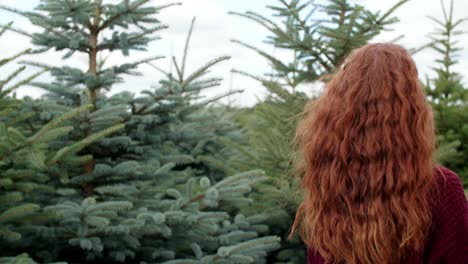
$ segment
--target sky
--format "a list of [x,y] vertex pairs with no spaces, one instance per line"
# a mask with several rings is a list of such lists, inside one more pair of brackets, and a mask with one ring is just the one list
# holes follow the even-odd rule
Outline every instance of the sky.
[[[236,74],[231,73],[231,69],[239,69],[255,75],[261,75],[270,71],[271,67],[261,56],[252,51],[231,42],[232,39],[238,39],[260,48],[282,59],[288,59],[291,53],[271,47],[263,42],[269,33],[259,25],[240,17],[228,14],[229,11],[243,12],[254,11],[267,16],[271,16],[271,11],[265,6],[275,4],[278,0],[177,0],[183,4],[160,11],[159,19],[170,27],[159,33],[162,39],[151,43],[147,52],[131,52],[130,57],[122,57],[119,51],[108,60],[109,65],[133,61],[150,56],[163,55],[167,58],[154,62],[158,67],[169,70],[169,57],[174,56],[180,60],[185,40],[192,18],[197,17],[187,60],[187,69],[189,73],[214,58],[228,54],[232,58],[214,67],[210,76],[224,78],[221,86],[208,89],[202,93],[209,98],[226,93],[231,90],[239,91],[228,97],[223,98],[221,102],[242,106],[251,106],[266,96],[266,90],[255,80]],[[395,14],[401,20],[392,27],[394,31],[384,32],[371,42],[382,42],[389,41],[400,35],[406,36],[397,43],[409,48],[420,46],[428,41],[428,34],[434,30],[434,24],[426,16],[442,17],[440,0],[411,0],[399,8]],[[143,65],[138,69],[144,76],[125,76],[125,83],[114,85],[111,94],[124,90],[136,93],[157,84],[162,75],[148,65]],[[12,33],[7,33],[0,38],[0,59],[7,54],[16,53],[30,46],[28,38]],[[62,60],[55,52],[48,52],[27,60],[44,61],[54,65],[70,65],[84,69],[87,65],[85,56],[74,56],[67,60]],[[433,66],[437,55],[434,51],[426,50],[413,55],[422,78],[434,76]],[[460,52],[459,63],[454,69],[462,74],[464,84],[468,84],[468,34],[459,37],[459,46],[466,48]],[[0,25],[14,20],[14,26],[30,32],[37,30],[25,19],[0,9]],[[356,0],[354,1],[372,10],[386,10],[398,0]],[[40,0],[0,0],[0,4],[15,7],[22,10],[32,10]],[[468,10],[468,0],[455,0],[454,17],[459,18],[468,14],[462,10]],[[24,86],[17,91],[18,96],[40,96],[42,90],[29,86]],[[318,88],[312,85],[300,88],[309,94]],[[33,67],[28,67],[23,77],[38,70]],[[165,0],[153,0],[156,5],[174,2]],[[4,71],[13,71],[18,65],[10,64]],[[49,76],[43,75],[40,80],[48,80]],[[448,6],[449,0],[443,0]],[[468,28],[468,21],[463,28]]]

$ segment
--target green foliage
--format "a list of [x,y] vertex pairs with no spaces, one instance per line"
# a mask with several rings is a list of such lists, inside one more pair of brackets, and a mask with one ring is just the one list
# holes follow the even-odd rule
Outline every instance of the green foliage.
[[436,30],[431,34],[431,43],[430,48],[438,53],[440,57],[435,62],[437,66],[432,69],[437,73],[437,77],[433,79],[426,78],[426,93],[434,111],[434,117],[438,136],[437,140],[439,153],[438,152],[439,161],[443,164],[458,172],[466,188],[468,185],[468,167],[466,163],[468,156],[468,90],[461,81],[461,77],[459,73],[454,72],[452,67],[458,63],[459,52],[462,48],[458,44],[456,39],[459,35],[467,33],[459,29],[467,19],[455,19],[453,16],[453,1],[451,1],[448,11],[442,2],[443,19],[441,20],[433,17],[429,17],[437,26]]
[[[15,77],[26,68],[21,67],[1,81],[0,96],[0,168],[1,182],[0,187],[1,191],[0,200],[0,245],[11,242],[21,240],[22,234],[20,230],[22,226],[20,222],[38,213],[40,209],[38,205],[25,198],[26,192],[32,189],[38,189],[42,187],[40,180],[46,177],[43,173],[45,166],[44,157],[47,151],[43,144],[34,140],[39,135],[37,134],[28,137],[27,132],[22,131],[18,124],[16,115],[21,107],[21,102],[9,95],[13,88],[3,88]],[[1,60],[0,67],[29,52],[26,50],[12,57]],[[53,126],[49,126],[49,129],[43,128],[43,134],[47,134]],[[11,24],[0,31],[1,36],[7,28],[11,26]],[[17,87],[21,85],[16,84],[9,87]],[[61,123],[56,122],[55,127]]]
[[[1,81],[2,85],[0,89],[0,188],[0,245],[2,249],[12,244],[19,243],[25,240],[26,230],[34,226],[47,223],[57,218],[56,214],[42,210],[36,198],[31,193],[37,195],[53,191],[46,183],[50,180],[46,171],[51,168],[52,164],[58,162],[64,162],[63,156],[52,161],[50,157],[57,154],[48,147],[49,142],[66,135],[72,131],[74,127],[65,125],[68,121],[91,107],[87,105],[57,117],[38,129],[30,124],[31,115],[20,113],[23,106],[21,101],[10,95],[13,90],[30,82],[43,72],[37,73],[7,88],[3,89],[12,79],[25,69],[23,66]],[[0,257],[0,263],[36,263],[26,254],[22,254],[16,257]],[[1,60],[1,67],[22,55],[29,54],[29,49],[12,57]],[[80,149],[85,147],[92,142],[81,142]],[[57,153],[66,149],[66,147],[57,151]],[[101,134],[95,141],[106,134]],[[2,251],[2,255],[10,253]],[[3,34],[5,27],[0,33]]]
[[239,40],[235,40],[235,42],[255,51],[268,60],[274,70],[272,76],[275,81],[281,80],[281,84],[290,88],[293,93],[298,85],[305,82],[313,82],[333,72],[336,67],[350,51],[365,44],[375,36],[399,20],[392,16],[395,10],[409,0],[400,0],[391,8],[382,14],[380,11],[374,12],[366,9],[362,6],[347,0],[329,0],[321,4],[316,4],[312,1],[288,0],[278,0],[276,5],[267,6],[273,11],[273,16],[281,18],[281,24],[254,12],[239,13],[235,11],[231,13],[253,21],[267,29],[271,34],[266,41],[278,48],[289,50],[293,53],[293,62],[285,63],[275,58],[269,54]]
[[37,262],[36,262],[30,258],[28,254],[24,253],[15,257],[8,257],[2,258],[0,259],[0,263],[11,264],[37,264]]
[[[238,208],[250,206],[253,200],[246,196],[256,184],[265,180],[264,172],[258,170],[236,171],[223,165],[233,151],[223,142],[237,140],[242,136],[223,107],[212,107],[211,103],[231,93],[207,99],[200,95],[201,90],[219,85],[221,78],[207,77],[210,68],[230,58],[222,56],[206,63],[191,73],[185,72],[190,39],[194,21],[190,29],[181,62],[172,57],[175,74],[167,72],[152,64],[160,56],[109,67],[98,59],[103,52],[121,51],[125,57],[131,50],[144,50],[147,44],[156,38],[153,34],[164,27],[155,16],[160,10],[174,4],[156,7],[147,5],[148,0],[122,1],[111,3],[100,1],[49,1],[43,0],[35,12],[24,12],[6,7],[1,8],[26,16],[34,24],[42,28],[41,32],[30,34],[20,30],[15,31],[31,37],[33,44],[40,46],[39,51],[53,49],[67,51],[65,59],[76,53],[87,55],[89,67],[86,71],[72,67],[59,67],[31,61],[25,63],[49,70],[55,80],[49,83],[34,82],[30,84],[48,91],[40,100],[24,100],[25,112],[37,112],[32,117],[33,126],[41,126],[74,109],[93,106],[80,112],[74,119],[77,129],[63,128],[51,130],[47,135],[39,131],[38,139],[48,140],[53,153],[44,156],[44,160],[53,167],[48,169],[47,193],[35,195],[46,213],[56,214],[60,218],[47,225],[37,225],[27,229],[28,240],[6,248],[18,254],[27,250],[32,257],[43,262],[60,260],[75,263],[157,262],[162,263],[265,263],[266,252],[274,250],[279,246],[279,237],[265,235],[269,228],[263,223],[267,218],[259,212],[243,215]],[[128,92],[106,95],[115,83],[122,81],[122,74],[136,74],[135,69],[142,64],[151,65],[164,74],[157,86],[144,90],[140,97]]]
[[[346,0],[331,0],[316,5],[313,1],[279,0],[275,5],[269,6],[274,16],[280,19],[279,23],[254,12],[232,13],[255,22],[270,31],[267,41],[276,48],[291,51],[292,57],[291,62],[280,61],[273,56],[251,45],[238,40],[233,41],[254,51],[267,60],[274,71],[263,77],[253,76],[240,70],[234,72],[252,77],[261,82],[268,92],[267,98],[248,111],[238,112],[238,119],[245,123],[247,141],[238,147],[238,153],[230,162],[233,167],[246,169],[255,167],[265,170],[270,179],[268,183],[260,185],[258,193],[251,194],[253,198],[260,201],[255,208],[246,208],[245,211],[265,210],[270,214],[269,223],[273,234],[285,237],[289,230],[301,195],[298,191],[298,186],[292,175],[291,166],[294,155],[291,151],[291,144],[298,119],[307,101],[314,99],[298,89],[308,89],[328,81],[337,67],[350,51],[363,45],[398,20],[393,15],[394,11],[408,1],[397,1],[393,7],[384,12],[373,12],[359,5]],[[281,249],[271,256],[270,263],[305,263],[305,248],[299,238],[291,241],[284,241]],[[237,144],[231,142],[232,147]]]
[[[0,37],[7,29],[29,37],[35,47],[0,60],[0,67],[22,56],[53,50],[65,51],[64,60],[78,53],[88,58],[88,69],[84,70],[71,66],[59,67],[32,60],[22,61],[23,65],[41,68],[37,73],[13,83],[27,66],[23,66],[0,79],[0,263],[50,263],[54,261],[73,263],[305,263],[305,247],[299,239],[280,241],[287,236],[301,194],[290,170],[294,155],[290,145],[299,116],[306,102],[314,98],[301,91],[327,82],[349,52],[365,44],[398,20],[392,13],[408,0],[396,1],[394,6],[385,12],[374,12],[346,0],[329,0],[319,4],[303,0],[279,0],[269,7],[280,23],[254,12],[232,13],[265,27],[271,34],[266,41],[277,48],[291,51],[292,61],[283,61],[238,39],[233,41],[259,54],[271,64],[273,72],[264,76],[253,76],[241,70],[233,71],[257,79],[267,89],[268,97],[250,110],[211,105],[215,101],[238,91],[207,98],[200,95],[204,89],[217,87],[223,79],[209,76],[210,69],[230,58],[222,55],[190,72],[186,71],[190,45],[195,19],[191,24],[181,59],[170,58],[173,71],[167,71],[154,64],[162,55],[108,66],[102,55],[119,53],[125,57],[135,50],[144,51],[149,43],[159,38],[155,34],[166,28],[157,17],[159,11],[179,3],[154,6],[147,0],[92,1],[86,0],[42,0],[34,12],[27,12],[0,5],[0,9],[27,17],[40,31],[32,34],[5,24],[0,33]],[[460,172],[466,185],[468,169],[463,162],[467,156],[467,127],[459,125],[467,123],[467,93],[459,75],[451,70],[459,49],[454,39],[463,20],[453,20],[452,5],[448,14],[444,8],[444,21],[433,19],[440,27],[429,46],[442,54],[435,69],[438,78],[426,80],[427,94],[434,110],[438,134],[439,161]],[[107,94],[127,74],[138,75],[137,69],[142,65],[151,66],[164,75],[158,83],[137,95],[130,92]],[[39,99],[24,98],[20,100],[11,95],[19,87],[26,84],[41,88],[47,93]],[[46,70],[54,77],[50,82],[33,81]],[[245,128],[240,130],[234,119]]]

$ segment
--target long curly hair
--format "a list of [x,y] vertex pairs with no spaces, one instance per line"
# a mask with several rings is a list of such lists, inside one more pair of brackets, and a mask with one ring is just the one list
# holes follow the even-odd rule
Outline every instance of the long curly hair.
[[328,263],[348,263],[353,264],[368,263],[390,264],[399,263],[401,257],[411,250],[422,250],[432,222],[431,203],[432,199],[430,194],[436,186],[434,172],[436,144],[432,110],[425,97],[425,93],[419,80],[416,66],[409,53],[399,45],[383,43],[366,45],[352,52],[328,84],[320,97],[307,103],[301,116],[293,142],[298,157],[294,170],[299,177],[304,194],[289,235],[289,240],[297,230],[307,247],[321,254]]

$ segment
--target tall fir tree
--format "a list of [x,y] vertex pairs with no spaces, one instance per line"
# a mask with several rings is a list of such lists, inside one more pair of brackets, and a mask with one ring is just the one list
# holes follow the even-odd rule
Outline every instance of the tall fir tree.
[[443,14],[442,19],[431,17],[430,18],[437,27],[435,31],[431,33],[431,43],[430,48],[438,53],[439,57],[435,62],[437,66],[431,68],[438,74],[436,78],[431,79],[427,76],[425,81],[426,93],[434,111],[434,116],[438,138],[437,139],[439,154],[439,161],[459,173],[465,188],[468,188],[468,166],[466,162],[468,159],[468,89],[462,82],[460,74],[454,71],[452,67],[458,63],[459,53],[462,49],[457,38],[466,32],[462,30],[463,23],[466,23],[467,18],[463,19],[456,19],[453,14],[454,2],[452,0],[447,8],[442,1],[441,8]]
[[61,159],[82,137],[90,137],[98,131],[117,131],[113,136],[101,139],[80,152],[81,158],[74,165],[62,164],[49,171],[49,176],[59,180],[48,182],[55,191],[44,202],[46,211],[60,213],[60,222],[42,226],[29,233],[30,242],[11,250],[22,251],[27,249],[30,254],[41,261],[63,260],[72,263],[154,262],[159,263],[265,263],[266,252],[277,249],[279,238],[272,236],[262,237],[269,229],[263,222],[267,216],[260,214],[243,215],[238,208],[253,203],[246,195],[254,185],[265,179],[263,171],[252,170],[227,176],[232,171],[222,165],[231,151],[223,142],[227,139],[234,140],[241,135],[226,117],[223,109],[209,107],[218,98],[201,100],[200,90],[219,85],[221,78],[206,77],[209,68],[229,58],[221,57],[207,63],[190,74],[186,74],[187,51],[192,29],[189,33],[181,63],[173,58],[175,74],[161,70],[165,75],[157,87],[143,92],[139,97],[127,91],[109,96],[104,92],[110,90],[115,83],[122,81],[122,74],[139,74],[134,70],[141,64],[147,64],[159,58],[155,57],[114,66],[106,67],[106,61],[98,59],[103,52],[121,51],[127,57],[130,50],[145,50],[148,43],[157,38],[152,34],[165,28],[154,15],[164,8],[174,5],[154,6],[147,5],[149,0],[122,1],[109,3],[97,0],[91,1],[43,0],[35,12],[24,12],[8,7],[1,8],[28,17],[33,24],[43,28],[42,32],[31,34],[18,29],[12,29],[32,38],[32,43],[46,50],[54,49],[67,51],[64,60],[78,53],[87,55],[89,66],[86,71],[69,66],[58,67],[36,62],[25,63],[49,69],[54,78],[52,83],[32,83],[49,92],[38,101],[29,101],[29,108],[38,110],[35,123],[44,123],[68,110],[90,103],[94,110],[83,113],[77,122],[80,129],[63,138],[53,140],[50,145]]
[[240,146],[238,154],[231,161],[232,166],[245,169],[258,167],[266,171],[271,181],[262,185],[259,191],[251,196],[261,201],[255,209],[247,207],[246,211],[257,210],[270,212],[269,224],[273,234],[283,236],[282,247],[270,256],[269,263],[305,263],[306,251],[302,243],[297,237],[291,241],[286,240],[301,194],[297,192],[298,188],[297,182],[293,180],[291,169],[295,154],[291,152],[291,143],[296,124],[306,102],[313,99],[300,89],[310,89],[315,84],[327,82],[350,51],[363,45],[398,21],[393,15],[395,10],[407,2],[407,0],[395,1],[395,5],[385,12],[369,10],[360,5],[348,0],[330,0],[317,4],[313,1],[289,0],[278,0],[275,5],[268,6],[272,11],[274,16],[279,22],[254,12],[231,12],[233,14],[252,21],[268,30],[270,34],[266,41],[277,49],[289,51],[293,56],[290,62],[282,61],[268,53],[240,40],[233,41],[255,52],[268,61],[272,68],[272,72],[261,76],[254,76],[240,70],[234,70],[234,72],[252,77],[260,82],[267,89],[267,96],[265,100],[256,104],[252,109],[241,111],[238,118],[245,123],[247,142]]

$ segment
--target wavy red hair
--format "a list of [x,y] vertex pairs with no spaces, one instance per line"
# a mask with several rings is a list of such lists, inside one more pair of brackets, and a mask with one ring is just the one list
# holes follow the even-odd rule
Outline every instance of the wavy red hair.
[[435,163],[435,135],[432,112],[419,79],[415,64],[409,53],[401,45],[378,43],[366,45],[352,52],[343,65],[325,87],[323,94],[317,100],[312,100],[306,105],[297,129],[294,141],[299,158],[295,168],[301,180],[301,187],[305,190],[303,200],[298,209],[289,237],[297,231],[306,245],[321,254],[328,263],[369,264],[390,264],[399,263],[401,257],[409,251],[422,249],[431,224],[430,194],[436,185],[433,170]]

